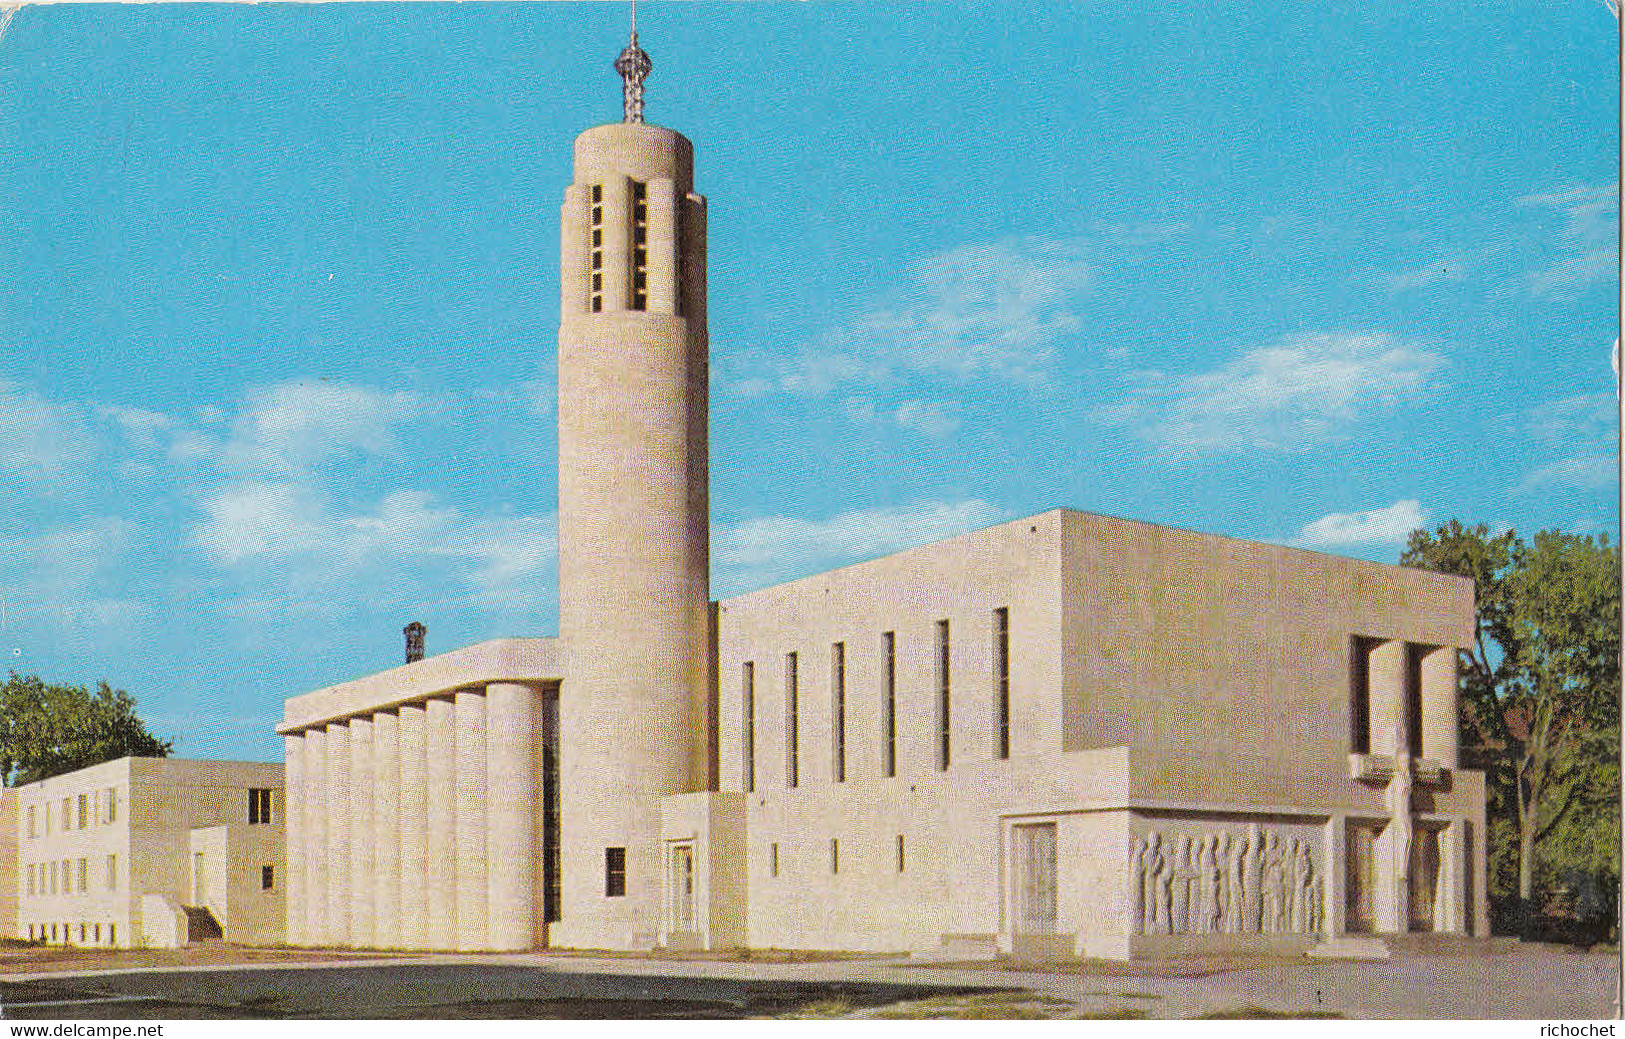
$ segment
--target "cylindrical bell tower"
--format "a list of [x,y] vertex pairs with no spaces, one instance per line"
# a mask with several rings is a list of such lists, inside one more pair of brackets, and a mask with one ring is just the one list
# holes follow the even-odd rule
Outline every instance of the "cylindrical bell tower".
[[559,612],[565,671],[559,697],[560,919],[550,930],[551,945],[582,947],[633,947],[654,943],[661,899],[659,798],[708,786],[709,609],[705,200],[692,192],[692,144],[675,131],[642,123],[641,87],[649,59],[629,61],[622,53],[623,77],[636,74],[636,106],[627,100],[627,122],[588,129],[574,143],[574,173],[561,212],[561,316],[558,364]]

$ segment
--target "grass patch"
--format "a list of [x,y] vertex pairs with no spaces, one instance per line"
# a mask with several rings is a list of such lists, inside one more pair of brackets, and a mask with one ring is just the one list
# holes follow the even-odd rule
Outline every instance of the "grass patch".
[[1340,1012],[1324,1010],[1286,1012],[1271,1010],[1253,1005],[1248,1005],[1227,1010],[1217,1011],[1201,1015],[1195,1019],[1206,1020],[1265,1020],[1288,1019],[1343,1019],[1344,1015]]
[[1021,992],[996,992],[957,996],[945,996],[898,1003],[875,1012],[872,1016],[878,1019],[895,1020],[1046,1020],[1066,1016],[1076,1008],[1072,1002]]

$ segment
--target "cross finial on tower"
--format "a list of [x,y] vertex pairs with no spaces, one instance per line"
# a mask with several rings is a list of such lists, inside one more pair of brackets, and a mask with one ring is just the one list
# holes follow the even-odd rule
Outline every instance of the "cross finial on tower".
[[636,26],[636,0],[633,0],[630,42],[614,62],[614,68],[623,77],[623,121],[630,123],[642,123],[644,106],[643,93],[643,84],[653,66],[649,55],[639,47]]

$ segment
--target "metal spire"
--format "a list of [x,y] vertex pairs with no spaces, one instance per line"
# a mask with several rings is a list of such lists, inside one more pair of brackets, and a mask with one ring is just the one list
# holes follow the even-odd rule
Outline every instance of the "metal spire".
[[630,42],[614,62],[614,68],[623,77],[623,121],[630,123],[642,123],[644,106],[643,85],[652,67],[652,62],[648,54],[639,47],[636,26],[636,0],[632,0],[632,17]]

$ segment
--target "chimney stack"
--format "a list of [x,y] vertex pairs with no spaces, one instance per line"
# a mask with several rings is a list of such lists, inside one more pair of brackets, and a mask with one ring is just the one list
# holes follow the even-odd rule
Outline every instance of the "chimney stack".
[[424,656],[424,650],[426,627],[421,623],[415,621],[404,627],[406,664],[411,664],[422,660]]

